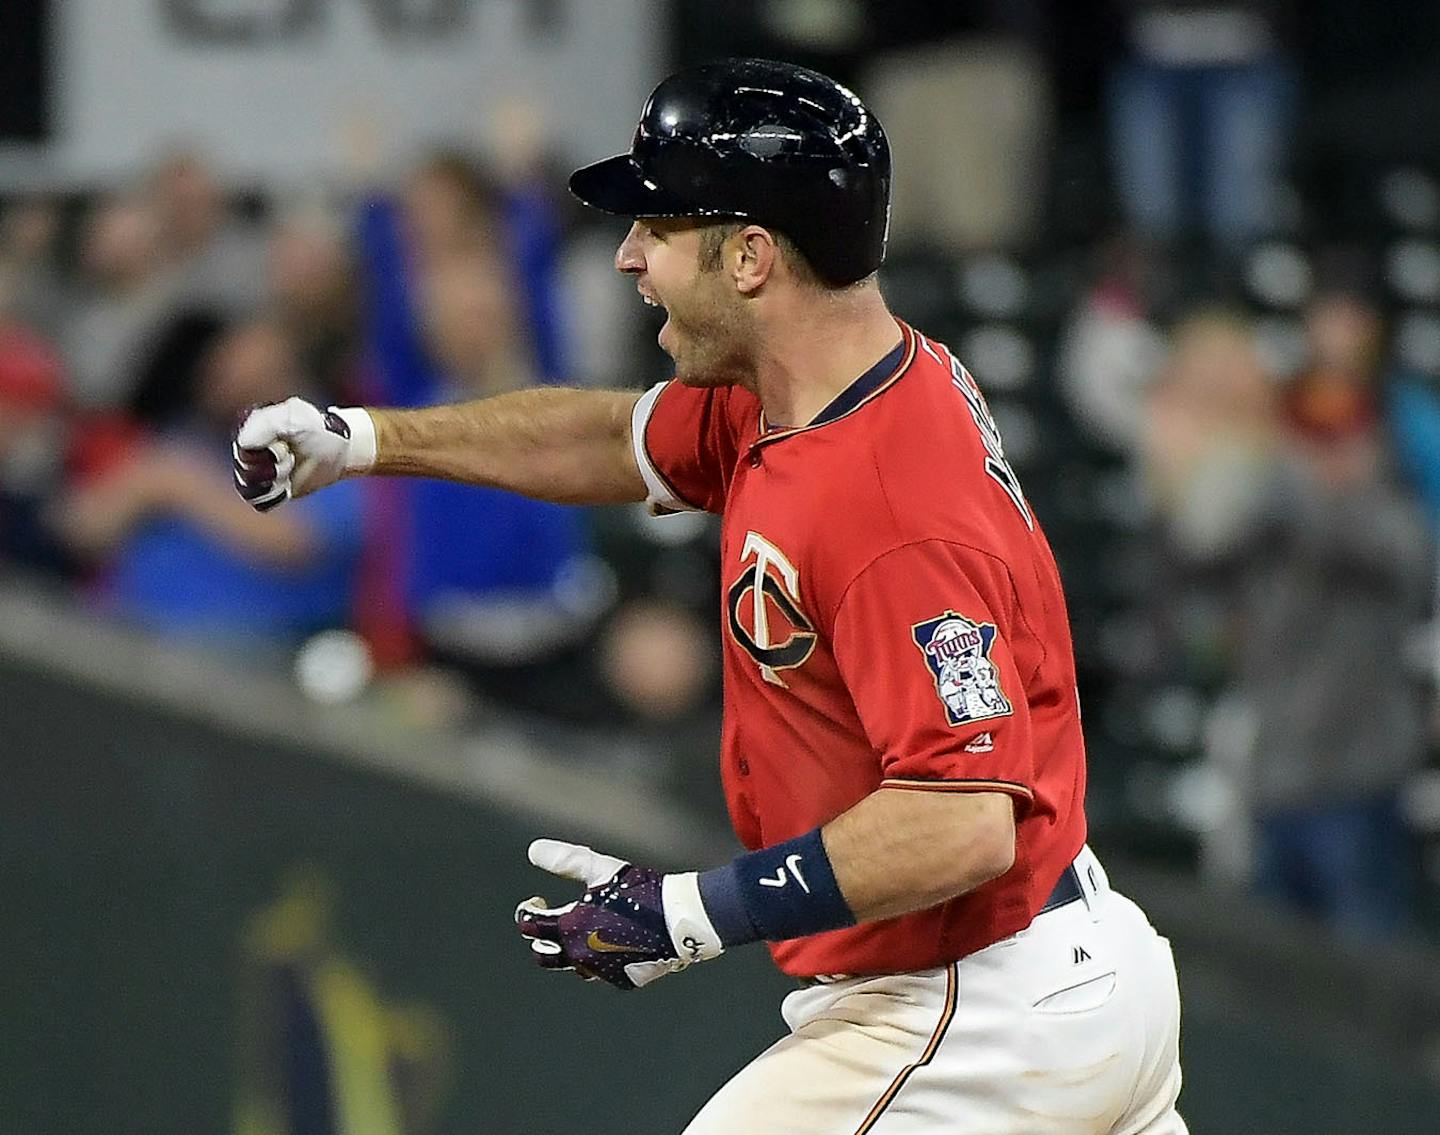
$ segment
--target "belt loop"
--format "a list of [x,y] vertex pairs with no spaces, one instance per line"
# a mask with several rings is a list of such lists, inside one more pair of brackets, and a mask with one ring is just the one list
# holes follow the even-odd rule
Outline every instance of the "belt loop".
[[1100,866],[1097,858],[1087,844],[1082,848],[1073,865],[1079,884],[1082,898],[1092,921],[1099,922],[1101,915],[1104,891],[1108,889],[1103,870]]

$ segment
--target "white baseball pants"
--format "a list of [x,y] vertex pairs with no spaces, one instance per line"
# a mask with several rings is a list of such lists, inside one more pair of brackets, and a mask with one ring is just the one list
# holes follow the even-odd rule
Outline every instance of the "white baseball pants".
[[1187,1129],[1175,1107],[1182,1080],[1178,1056],[1179,1000],[1175,967],[1169,946],[1132,901],[1110,890],[1102,867],[1087,848],[1076,861],[1084,898],[1040,915],[1027,929],[946,967],[908,974],[850,979],[804,988],[786,996],[781,1011],[791,1032],[730,1079],[685,1130],[686,1135],[1185,1135]]

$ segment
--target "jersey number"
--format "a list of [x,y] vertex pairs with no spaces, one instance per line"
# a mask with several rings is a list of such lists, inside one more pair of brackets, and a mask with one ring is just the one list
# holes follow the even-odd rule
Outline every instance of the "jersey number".
[[1020,513],[1028,528],[1034,530],[1034,520],[1023,494],[1019,481],[1004,454],[1001,436],[978,385],[968,371],[951,355],[948,360],[953,384],[965,400],[979,432],[986,451],[985,471],[1005,492]]

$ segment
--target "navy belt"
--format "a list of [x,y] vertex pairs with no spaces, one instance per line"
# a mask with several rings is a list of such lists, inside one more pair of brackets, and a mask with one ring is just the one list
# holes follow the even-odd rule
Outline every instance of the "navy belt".
[[1042,914],[1083,898],[1083,890],[1076,867],[1073,864],[1065,868],[1050,895],[1037,913]]
[[[1064,869],[1050,895],[1037,913],[1037,916],[1066,905],[1083,898],[1084,892],[1077,869],[1072,863]],[[831,984],[846,977],[848,975],[826,975],[814,977],[803,977],[795,979],[801,987],[807,988],[823,984]]]

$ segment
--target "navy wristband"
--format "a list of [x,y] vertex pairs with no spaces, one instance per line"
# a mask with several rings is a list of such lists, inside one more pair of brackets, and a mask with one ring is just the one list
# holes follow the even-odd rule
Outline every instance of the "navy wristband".
[[707,914],[726,948],[758,940],[777,941],[802,937],[855,924],[855,918],[839,888],[818,827],[789,841],[739,856],[728,865],[698,874],[699,892]]

